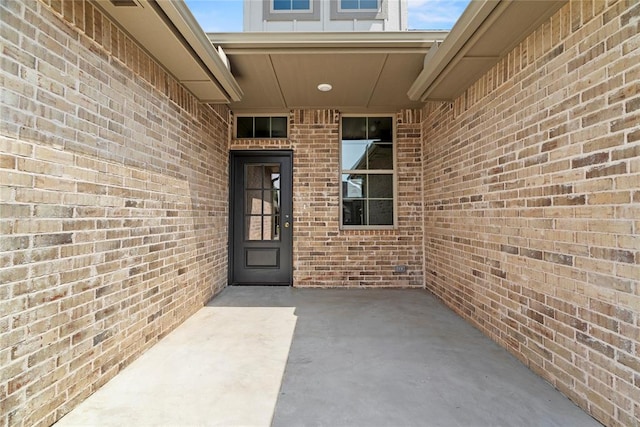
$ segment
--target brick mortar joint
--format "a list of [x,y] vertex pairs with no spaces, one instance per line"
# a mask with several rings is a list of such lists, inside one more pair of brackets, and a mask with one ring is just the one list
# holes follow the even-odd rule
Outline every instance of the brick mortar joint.
[[[169,90],[167,85],[163,88],[161,84],[156,84],[126,63],[124,53],[122,58],[115,55],[111,51],[107,50],[103,43],[90,36],[86,31],[80,28],[63,13],[63,9],[58,11],[46,0],[37,0],[42,7],[46,7],[51,13],[57,17],[68,27],[97,47],[108,56],[110,61],[117,61],[120,65],[125,67],[132,73],[151,86],[175,105],[193,118],[197,118],[200,103],[192,93],[185,87],[169,72],[132,39],[127,34],[124,30],[99,8],[97,10],[105,21],[114,26],[137,48],[139,54],[145,55],[147,61],[154,64],[161,69],[163,73],[191,98],[190,100],[179,100],[183,96],[178,95],[177,98],[173,96],[173,91]],[[93,5],[94,0],[74,0],[81,2],[88,3]],[[188,107],[190,103],[194,108]]]

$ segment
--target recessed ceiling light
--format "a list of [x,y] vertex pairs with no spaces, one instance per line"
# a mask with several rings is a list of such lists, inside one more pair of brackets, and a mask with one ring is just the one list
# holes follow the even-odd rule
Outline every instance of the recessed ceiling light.
[[331,90],[332,90],[332,85],[331,85],[327,83],[322,83],[317,86],[318,91],[327,92]]

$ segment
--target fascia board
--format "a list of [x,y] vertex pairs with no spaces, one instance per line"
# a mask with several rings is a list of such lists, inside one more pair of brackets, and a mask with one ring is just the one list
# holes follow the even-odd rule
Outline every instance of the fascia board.
[[201,60],[229,96],[231,101],[240,101],[243,95],[242,90],[223,60],[199,25],[186,5],[182,0],[174,1],[157,1],[156,3],[168,17]]
[[356,49],[383,48],[409,48],[428,49],[436,42],[441,42],[446,39],[449,31],[406,31],[402,32],[303,32],[221,33],[206,33],[210,40],[215,45],[222,46],[227,52],[243,50],[260,49],[300,49],[309,51],[320,48],[352,48]]
[[429,89],[442,72],[455,61],[456,56],[460,56],[461,51],[499,4],[501,2],[494,0],[478,0],[470,3],[452,29],[447,37],[427,61],[424,68],[410,88],[407,94],[412,101],[423,101],[425,97],[423,96]]

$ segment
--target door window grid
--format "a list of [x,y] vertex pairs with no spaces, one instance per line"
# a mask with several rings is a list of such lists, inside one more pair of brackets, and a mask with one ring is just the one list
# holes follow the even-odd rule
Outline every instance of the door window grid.
[[245,192],[244,196],[245,204],[244,220],[245,240],[250,241],[280,241],[280,169],[278,164],[252,164],[245,166]]

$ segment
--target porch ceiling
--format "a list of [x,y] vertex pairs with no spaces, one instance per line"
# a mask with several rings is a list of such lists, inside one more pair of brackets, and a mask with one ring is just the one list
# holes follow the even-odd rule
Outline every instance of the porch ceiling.
[[[214,46],[223,48],[229,58],[232,72],[244,93],[243,99],[229,104],[235,112],[274,112],[300,108],[335,108],[344,111],[383,111],[420,107],[427,101],[451,101],[458,96],[544,21],[565,4],[568,0],[479,0],[472,1],[451,31],[414,31],[391,33],[211,33],[207,35]],[[334,89],[329,92],[319,92],[316,86],[321,83],[330,83]]]
[[[447,34],[444,30],[431,32],[373,33],[208,33],[209,37],[214,45],[222,48],[229,59],[232,73],[244,93],[242,100],[230,104],[233,111],[240,112],[276,112],[299,108],[335,108],[345,111],[386,111],[404,108],[420,107],[422,102],[410,100],[407,94],[408,90],[423,69],[425,56],[434,44],[443,41]],[[322,92],[317,89],[319,83],[330,83],[334,88],[328,92]]]

